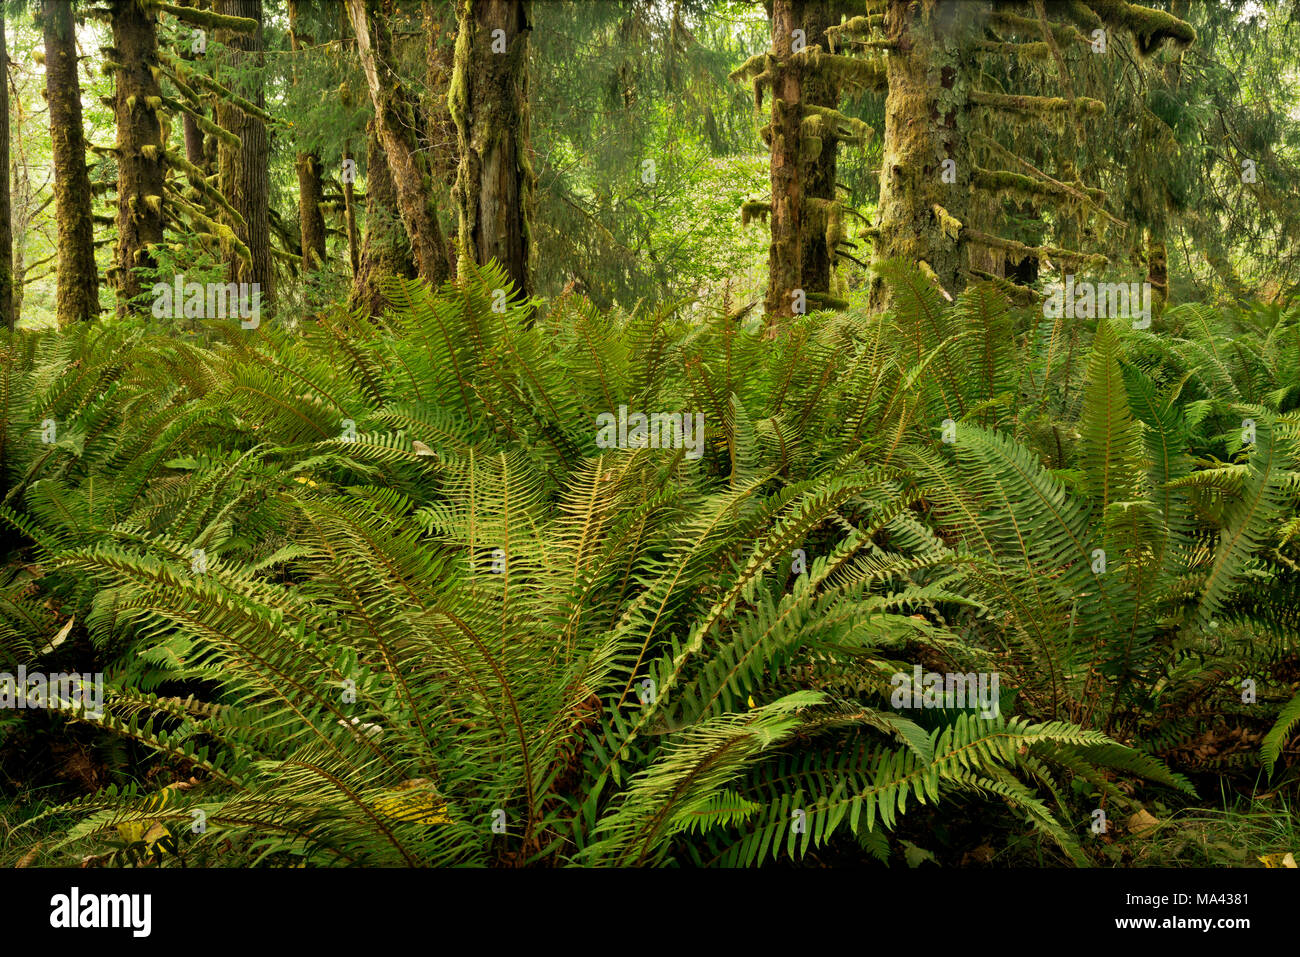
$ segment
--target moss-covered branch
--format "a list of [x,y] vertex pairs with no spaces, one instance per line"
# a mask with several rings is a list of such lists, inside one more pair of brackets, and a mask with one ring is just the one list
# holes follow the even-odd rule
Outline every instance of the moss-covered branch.
[[1167,12],[1121,0],[1087,0],[1084,4],[1110,26],[1127,30],[1137,39],[1140,51],[1144,54],[1149,54],[1167,40],[1184,47],[1196,42],[1196,32],[1191,25]]
[[1089,188],[1080,183],[1070,184],[1056,179],[1023,159],[983,134],[976,133],[971,136],[973,141],[1011,162],[1034,177],[1080,203],[1085,203],[1097,210],[1113,224],[1121,228],[1127,228],[1127,223],[1111,214],[1104,206],[1106,195],[1103,190]]
[[981,269],[970,269],[971,274],[977,278],[990,283],[1018,305],[1031,305],[1044,297],[1029,287],[1020,285]]
[[210,217],[198,207],[188,201],[176,190],[169,190],[173,206],[181,210],[193,223],[202,227],[204,231],[199,234],[209,237],[216,244],[227,243],[240,259],[247,264],[251,264],[252,256],[248,246],[241,241],[231,227],[217,221]]
[[234,149],[239,143],[238,137],[234,134],[213,122],[202,112],[187,102],[164,96],[163,103],[174,112],[183,112],[194,118],[196,125],[206,134],[214,137]]
[[[1002,10],[995,10],[990,17],[990,24],[1005,31],[1025,35],[1041,36],[1041,27],[1037,20]],[[1051,31],[1056,42],[1062,45],[1072,43],[1089,43],[1090,39],[1073,26],[1068,24],[1051,23]]]
[[1024,42],[1001,42],[989,40],[978,40],[973,43],[974,48],[981,51],[1006,56],[1016,56],[1034,59],[1045,59],[1049,54],[1049,47],[1044,41]]
[[176,153],[169,151],[164,154],[168,165],[184,173],[191,186],[211,204],[227,213],[240,230],[247,230],[247,224],[245,220],[216,187],[212,186],[199,168],[190,163],[186,158]]
[[864,145],[874,136],[875,131],[863,121],[846,115],[833,108],[804,103],[804,118],[801,124],[801,135],[822,139],[831,138],[854,145]]
[[804,70],[815,73],[825,71],[841,88],[848,87],[879,91],[887,89],[886,67],[879,60],[829,53],[816,46],[810,45],[799,52],[791,55],[791,60],[795,62]]
[[756,200],[749,200],[742,203],[741,210],[741,218],[742,226],[746,226],[755,219],[765,222],[771,212],[771,202]]
[[213,30],[229,30],[235,32],[248,34],[255,33],[260,25],[256,19],[225,15],[194,7],[184,7],[157,0],[147,0],[149,6],[156,11],[169,14],[187,23]]
[[164,71],[181,92],[188,91],[187,96],[199,103],[198,93],[187,84],[192,82],[195,87],[200,87],[220,97],[240,110],[248,116],[256,118],[269,125],[287,125],[250,101],[238,95],[215,80],[197,71],[185,71],[179,62],[164,55]]
[[988,247],[1001,249],[1017,257],[1016,262],[1022,262],[1029,257],[1057,259],[1066,262],[1086,263],[1095,268],[1102,268],[1110,262],[1104,255],[1048,246],[1030,246],[1017,241],[1003,238],[968,228],[964,231],[968,240]]
[[993,170],[976,167],[973,171],[972,180],[975,188],[995,195],[1016,194],[1019,198],[1048,197],[1075,202],[1090,200],[1093,205],[1100,206],[1106,195],[1103,190],[1083,187],[1077,188],[1057,181],[1049,177],[1040,179],[1006,170]]
[[980,91],[975,91],[970,94],[970,101],[977,105],[1008,112],[1043,114],[1060,113],[1073,109],[1081,112],[1099,115],[1105,113],[1106,107],[1102,101],[1086,97],[1079,97],[1072,101],[1065,98],[999,94]]

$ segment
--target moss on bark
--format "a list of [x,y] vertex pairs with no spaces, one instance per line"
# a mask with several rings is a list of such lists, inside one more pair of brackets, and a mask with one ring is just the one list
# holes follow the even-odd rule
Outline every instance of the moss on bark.
[[418,108],[413,96],[392,67],[394,57],[392,35],[379,0],[347,0],[347,10],[357,41],[357,45],[375,112],[377,132],[385,153],[400,212],[421,277],[433,284],[441,284],[449,275],[449,259],[435,204],[436,193],[428,157],[421,151],[417,133]]
[[83,130],[80,86],[77,74],[77,56],[72,7],[62,0],[43,0],[41,15],[44,38],[46,92],[52,140],[55,210],[57,233],[57,276],[56,315],[59,326],[95,319],[99,311],[98,275],[94,252],[93,223],[91,205],[92,194],[85,159],[86,147]]
[[531,3],[526,0],[459,0],[459,24],[448,103],[458,134],[460,158],[454,195],[458,213],[458,243],[460,255],[480,264],[494,259],[504,267],[520,297],[532,295],[530,260],[532,254],[531,223],[535,178],[529,157],[530,141],[529,73],[528,68]]
[[[260,73],[264,58],[264,44],[261,30],[218,30],[217,40],[225,47],[224,73],[230,75],[229,87],[239,95],[236,99],[218,97],[217,114],[219,125],[237,138],[239,146],[233,147],[223,140],[218,150],[218,170],[222,193],[231,208],[239,214],[237,218],[223,211],[227,231],[222,232],[222,246],[230,266],[232,281],[260,285],[262,308],[272,307],[275,297],[275,276],[270,234],[268,147]],[[216,0],[217,15],[262,22],[262,0]],[[240,102],[249,102],[254,109],[246,111]]]
[[162,242],[166,221],[164,205],[166,158],[163,149],[163,131],[159,108],[163,104],[159,87],[157,26],[152,10],[133,0],[113,0],[110,7],[114,47],[116,54],[114,110],[117,132],[116,148],[118,205],[115,224],[117,239],[115,262],[111,274],[117,293],[118,315],[125,315],[150,279],[139,271],[155,269],[154,247]]

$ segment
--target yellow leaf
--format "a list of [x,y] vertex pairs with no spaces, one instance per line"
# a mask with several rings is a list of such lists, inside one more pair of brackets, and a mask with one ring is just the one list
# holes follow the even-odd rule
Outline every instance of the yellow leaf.
[[158,842],[171,836],[170,831],[160,821],[133,821],[117,825],[117,831],[122,840],[129,844],[142,843],[150,847]]
[[373,808],[392,820],[429,825],[452,822],[446,811],[446,802],[432,782],[425,778],[418,778],[405,782],[390,790],[383,792],[372,801]]
[[1286,852],[1263,855],[1258,858],[1267,868],[1285,868],[1296,869],[1297,867],[1293,852]]

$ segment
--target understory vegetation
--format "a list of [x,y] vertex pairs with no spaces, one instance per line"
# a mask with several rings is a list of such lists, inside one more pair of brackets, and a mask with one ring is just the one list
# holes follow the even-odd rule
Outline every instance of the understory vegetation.
[[[7,485],[0,512],[17,553],[0,586],[0,641],[12,662],[100,664],[108,687],[103,716],[8,713],[8,749],[53,740],[64,764],[28,778],[18,796],[27,819],[9,817],[4,856],[29,863],[742,865],[857,860],[1088,864],[1156,852],[1124,850],[1123,827],[1095,834],[1096,811],[1141,833],[1148,808],[1222,807],[1253,785],[1294,801],[1300,582],[1300,308],[1175,306],[1145,331],[1120,322],[1055,322],[978,282],[949,304],[913,266],[886,265],[895,309],[876,316],[861,308],[798,317],[779,341],[723,312],[689,321],[671,304],[605,313],[570,295],[531,321],[524,307],[492,310],[503,276],[491,266],[432,291],[413,279],[388,288],[393,308],[377,323],[338,309],[306,327],[247,336],[222,322],[182,338],[133,322],[13,336],[0,355]],[[703,450],[596,447],[596,417],[619,406],[704,411]],[[891,707],[891,675],[924,671],[1000,674],[998,710]],[[73,772],[90,793],[68,800],[56,780]],[[63,425],[55,444],[30,441],[48,417]]]
[[[0,655],[0,865],[16,868],[145,868],[159,897],[50,891],[50,930],[104,928],[131,910],[134,932],[182,919],[172,870],[207,868],[478,867],[871,868],[1296,867],[1300,749],[1300,0],[0,0]],[[1147,886],[1069,926],[1143,927],[1164,896]],[[331,873],[329,894],[375,900],[384,875]],[[1178,928],[1249,927],[1249,914],[1161,914]],[[1204,888],[1212,906],[1247,906],[1246,895]]]

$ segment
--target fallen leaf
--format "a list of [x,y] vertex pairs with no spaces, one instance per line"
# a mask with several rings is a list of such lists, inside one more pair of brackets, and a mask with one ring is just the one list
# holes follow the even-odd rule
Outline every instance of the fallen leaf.
[[40,654],[45,654],[53,650],[63,643],[67,638],[72,628],[75,621],[75,614],[62,627],[56,635],[45,647],[41,649]]
[[1127,819],[1127,827],[1130,833],[1135,835],[1139,835],[1147,832],[1158,826],[1160,821],[1144,809],[1142,809]]
[[30,866],[35,860],[43,842],[38,842],[32,849],[22,856],[19,861],[15,864],[15,868],[25,868]]

